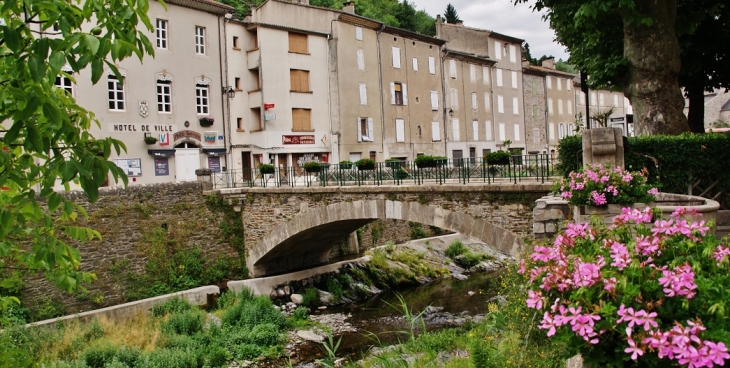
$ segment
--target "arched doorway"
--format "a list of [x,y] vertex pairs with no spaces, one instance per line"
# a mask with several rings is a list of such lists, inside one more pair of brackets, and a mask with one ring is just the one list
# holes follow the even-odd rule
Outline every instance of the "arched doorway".
[[201,168],[200,149],[199,145],[195,141],[189,140],[185,140],[175,146],[175,156],[176,178],[177,182],[195,181],[197,178],[195,171]]

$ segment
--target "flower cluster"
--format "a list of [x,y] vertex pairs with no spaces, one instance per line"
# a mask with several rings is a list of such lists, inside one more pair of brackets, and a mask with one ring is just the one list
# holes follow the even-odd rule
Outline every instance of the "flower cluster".
[[[654,219],[650,207],[643,210],[624,208],[621,215],[615,217],[611,226],[569,223],[565,231],[558,235],[551,246],[536,245],[527,262],[521,261],[520,273],[528,275],[531,286],[526,305],[543,315],[538,327],[547,331],[547,336],[560,336],[569,340],[592,366],[623,366],[622,361],[640,360],[651,366],[665,366],[658,360],[671,360],[673,364],[694,367],[723,366],[730,356],[726,345],[730,322],[718,308],[724,308],[724,293],[719,291],[730,287],[730,276],[727,269],[730,265],[730,248],[708,234],[710,227],[703,221],[697,221],[698,213],[684,209],[676,210],[668,220]],[[624,179],[633,180],[637,174],[615,171]]]
[[626,171],[619,167],[611,169],[599,164],[593,164],[589,170],[577,172],[571,172],[568,177],[556,185],[555,189],[561,197],[567,200],[573,205],[583,205],[602,206],[610,204],[650,203],[659,191],[647,184],[647,179],[643,173]]

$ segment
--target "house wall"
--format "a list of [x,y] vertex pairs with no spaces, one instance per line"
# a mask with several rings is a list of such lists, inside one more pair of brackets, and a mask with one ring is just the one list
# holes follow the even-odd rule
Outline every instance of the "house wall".
[[549,126],[546,125],[546,103],[545,80],[544,75],[539,75],[523,73],[523,84],[525,120],[526,149],[527,153],[542,152],[546,151],[546,144],[549,133]]

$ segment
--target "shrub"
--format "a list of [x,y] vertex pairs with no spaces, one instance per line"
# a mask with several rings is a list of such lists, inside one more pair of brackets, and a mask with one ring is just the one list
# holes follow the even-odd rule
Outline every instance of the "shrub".
[[251,342],[258,345],[269,346],[277,345],[280,339],[279,334],[279,327],[273,324],[269,323],[265,323],[256,326],[251,330],[250,337]]
[[140,366],[142,368],[197,368],[202,366],[203,360],[200,353],[192,350],[172,349],[159,349],[150,353]]
[[385,160],[386,167],[397,169],[401,167],[402,163],[403,162],[399,159],[391,158]]
[[453,259],[467,251],[466,247],[465,247],[461,241],[457,240],[450,244],[445,253],[447,257]]
[[153,316],[158,317],[164,316],[171,313],[178,313],[188,311],[193,309],[193,306],[186,300],[178,297],[174,297],[164,303],[153,306],[152,312]]
[[186,311],[179,313],[171,314],[168,319],[163,325],[163,330],[169,331],[177,334],[186,335],[192,335],[202,330],[204,320],[204,316],[199,311]]
[[86,364],[90,368],[104,368],[106,364],[111,362],[115,356],[118,349],[108,344],[104,344],[89,348],[84,351],[82,359]]
[[501,151],[489,152],[485,157],[489,165],[505,165],[511,163],[509,162],[511,156],[509,152],[500,150]]
[[429,155],[420,155],[415,158],[414,162],[418,168],[422,168],[435,167],[436,165],[436,157]]
[[271,323],[275,325],[279,328],[283,328],[286,324],[286,319],[279,311],[273,308],[273,304],[268,297],[261,296],[251,299],[241,299],[238,304],[226,311],[223,315],[222,321],[224,325],[235,327],[239,327],[252,328],[257,325],[265,323]]
[[302,300],[302,304],[306,306],[312,306],[317,304],[320,302],[319,298],[319,294],[316,288],[311,287],[307,287],[304,291],[302,295],[303,296]]
[[305,321],[309,319],[308,316],[308,310],[305,306],[300,306],[295,309],[291,316],[294,320],[301,321]]
[[259,166],[259,172],[262,174],[273,174],[275,171],[275,166],[271,164],[263,164]]
[[156,137],[150,136],[145,136],[144,139],[145,143],[148,144],[153,144],[157,143],[158,139]]
[[321,171],[322,165],[322,164],[316,161],[309,161],[304,163],[303,167],[306,172],[317,172]]
[[605,167],[599,164],[595,164],[589,169],[570,173],[569,176],[555,186],[554,190],[559,193],[562,198],[567,199],[571,205],[582,205],[601,206],[609,204],[622,204],[627,205],[635,203],[649,203],[655,200],[654,194],[658,193],[657,189],[648,184],[645,176],[639,172],[631,172],[618,168],[613,169]]
[[235,358],[238,359],[252,360],[262,355],[264,351],[262,348],[254,344],[242,344],[233,347],[232,351]]
[[99,323],[98,319],[95,318],[91,323],[87,331],[84,333],[83,338],[85,341],[89,341],[98,339],[104,336],[104,330],[103,326]]
[[355,162],[355,164],[359,170],[373,170],[375,167],[375,163],[376,162],[371,159],[365,158],[359,160]]
[[348,169],[352,168],[353,162],[348,160],[344,160],[339,162],[339,167],[342,169]]
[[491,346],[491,343],[483,341],[477,339],[470,342],[468,349],[471,361],[474,367],[489,368],[495,367],[500,367],[497,362],[490,357],[496,352],[493,346]]
[[331,293],[335,300],[337,300],[341,299],[344,293],[343,290],[342,286],[335,277],[330,276],[329,278],[328,276],[326,283],[328,292]]
[[230,359],[230,355],[227,350],[217,345],[213,345],[208,351],[206,359],[206,366],[212,368],[223,367],[227,366],[226,362]]
[[475,266],[484,259],[484,255],[474,253],[469,251],[465,251],[465,252],[458,256],[455,261],[461,266],[467,269],[471,268]]

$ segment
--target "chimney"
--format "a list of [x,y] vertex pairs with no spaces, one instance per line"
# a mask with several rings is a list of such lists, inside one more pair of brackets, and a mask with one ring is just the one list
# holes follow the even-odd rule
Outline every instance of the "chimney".
[[555,61],[553,57],[550,57],[542,61],[541,65],[546,68],[555,69],[556,69],[555,65]]
[[440,14],[437,14],[436,19],[436,23],[442,23],[442,19]]
[[355,14],[355,7],[353,2],[349,1],[343,4],[343,6],[342,11],[346,13]]
[[464,22],[461,20],[457,20],[459,21],[456,21],[455,25],[458,26],[462,27],[464,26]]
[[530,62],[528,60],[524,59],[522,61],[522,67],[524,68],[528,68],[530,66]]

